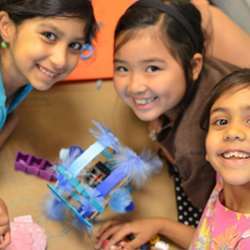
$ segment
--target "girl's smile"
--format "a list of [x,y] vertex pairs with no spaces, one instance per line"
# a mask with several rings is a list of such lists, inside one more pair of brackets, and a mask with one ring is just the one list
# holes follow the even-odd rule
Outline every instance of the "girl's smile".
[[61,73],[63,73],[63,71],[59,72],[54,71],[42,66],[42,65],[37,64],[37,67],[38,69],[42,74],[45,78],[46,80],[46,77],[49,81],[53,80],[57,80],[56,79]]
[[135,104],[136,108],[140,110],[147,110],[152,109],[154,105],[158,105],[158,102],[156,102],[160,99],[156,96],[155,97],[141,98],[134,97],[133,99]]
[[217,155],[221,158],[221,162],[225,167],[226,168],[232,168],[234,169],[245,168],[249,165],[250,167],[250,152],[247,152],[243,150],[237,149],[233,149],[231,150],[227,150]]
[[218,155],[221,155],[223,158],[228,159],[248,159],[250,157],[250,153],[248,152],[247,152],[240,150],[228,150],[220,154]]

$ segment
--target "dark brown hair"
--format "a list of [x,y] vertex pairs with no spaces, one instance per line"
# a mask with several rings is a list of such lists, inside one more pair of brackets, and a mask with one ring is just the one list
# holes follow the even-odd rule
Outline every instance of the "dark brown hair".
[[55,16],[70,17],[74,17],[82,19],[86,22],[85,30],[83,31],[86,39],[86,43],[90,43],[96,32],[97,26],[92,6],[91,1],[87,0],[72,0],[74,1],[66,0],[0,0],[0,11],[6,11],[12,20],[18,25],[27,19],[38,17],[51,17]]
[[208,130],[209,126],[210,113],[211,109],[214,104],[218,99],[220,97],[228,91],[232,89],[233,88],[237,88],[237,90],[248,88],[250,87],[250,68],[245,68],[247,69],[243,69],[235,71],[223,78],[222,80],[218,82],[212,91],[211,94],[208,99],[203,113],[201,118],[200,125],[202,129],[207,130]]

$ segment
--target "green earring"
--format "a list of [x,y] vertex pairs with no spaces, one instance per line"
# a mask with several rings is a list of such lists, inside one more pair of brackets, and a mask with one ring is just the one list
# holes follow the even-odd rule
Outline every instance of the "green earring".
[[1,41],[1,45],[0,43],[1,48],[5,49],[8,48],[8,43],[5,41]]

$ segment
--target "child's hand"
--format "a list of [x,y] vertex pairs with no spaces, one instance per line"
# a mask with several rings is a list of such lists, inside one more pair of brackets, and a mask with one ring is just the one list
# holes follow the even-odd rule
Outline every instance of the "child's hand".
[[[102,227],[97,235],[97,239],[98,241],[96,245],[96,249],[113,250],[125,249],[128,250],[136,249],[152,239],[159,231],[160,226],[159,224],[159,220],[155,219],[145,219],[141,220],[136,220],[131,222],[121,223],[116,221],[108,223]],[[132,235],[133,239],[129,240],[125,240]]]
[[121,225],[125,222],[124,221],[118,220],[111,220],[105,223],[99,228],[95,234],[96,241],[95,248],[96,249],[102,249],[106,245],[108,241],[105,236],[105,232],[108,232],[111,228],[117,226],[117,225]]
[[9,220],[7,208],[3,201],[0,198],[0,249],[5,249],[10,243],[10,231]]

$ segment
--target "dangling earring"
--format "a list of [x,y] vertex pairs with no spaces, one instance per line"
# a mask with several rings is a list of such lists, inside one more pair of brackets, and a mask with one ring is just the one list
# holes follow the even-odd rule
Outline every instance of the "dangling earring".
[[2,42],[1,40],[1,45],[0,43],[1,48],[5,49],[8,48],[8,43],[7,42],[3,40]]

